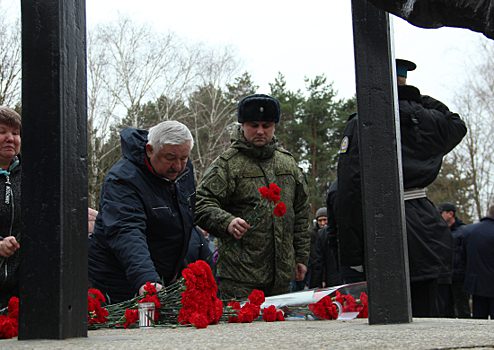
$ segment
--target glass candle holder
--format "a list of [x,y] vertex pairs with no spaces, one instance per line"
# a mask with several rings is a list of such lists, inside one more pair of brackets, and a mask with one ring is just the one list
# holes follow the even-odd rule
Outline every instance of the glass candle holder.
[[142,303],[139,303],[139,308],[138,306],[139,314],[139,326],[140,328],[144,328],[153,327],[154,325],[155,304],[151,302],[146,302]]

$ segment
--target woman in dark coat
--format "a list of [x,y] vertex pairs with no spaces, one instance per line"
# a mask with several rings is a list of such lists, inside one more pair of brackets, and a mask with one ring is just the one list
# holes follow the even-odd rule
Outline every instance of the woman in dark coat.
[[4,107],[0,107],[0,309],[6,306],[11,296],[18,296],[18,281],[19,283],[18,271],[20,260],[20,223],[21,181],[21,169],[19,153],[21,146],[21,118],[19,114],[10,108]]

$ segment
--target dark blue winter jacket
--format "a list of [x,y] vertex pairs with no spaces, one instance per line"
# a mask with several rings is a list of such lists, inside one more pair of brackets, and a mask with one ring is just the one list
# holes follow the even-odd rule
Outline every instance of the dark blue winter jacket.
[[463,226],[459,229],[463,231],[464,245],[464,251],[466,262],[464,290],[470,294],[494,299],[494,218],[490,217],[484,217],[480,222],[473,224]]
[[99,212],[96,220],[94,232],[90,239],[88,257],[88,265],[89,279],[92,286],[99,289],[110,297],[110,302],[114,303],[132,298],[146,281],[168,284],[175,279],[187,250],[194,219],[195,195],[195,185],[192,165],[190,161],[182,174],[174,181],[156,175],[146,163],[145,147],[148,131],[131,128],[121,131],[122,158],[111,169],[105,179],[101,192]]

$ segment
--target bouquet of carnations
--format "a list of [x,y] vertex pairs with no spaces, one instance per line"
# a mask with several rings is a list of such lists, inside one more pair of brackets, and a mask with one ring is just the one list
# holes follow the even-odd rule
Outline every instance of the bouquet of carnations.
[[286,320],[290,320],[305,319],[303,320],[326,319],[330,320],[335,319],[346,320],[356,318],[368,318],[368,298],[366,292],[366,282],[357,282],[359,283],[348,284],[332,287],[314,289],[274,296],[266,298],[261,308],[273,307],[283,311]]
[[182,278],[173,284],[164,288],[158,292],[153,284],[146,283],[144,295],[116,304],[102,306],[105,301],[104,296],[97,290],[91,288],[88,292],[88,324],[90,329],[107,328],[124,328],[135,327],[139,318],[139,304],[146,303],[153,303],[155,307],[153,325],[160,326],[194,325],[198,328],[204,328],[211,324],[217,324],[221,319],[223,312],[223,302],[217,298],[217,286],[209,265],[201,259],[191,264],[182,271]]

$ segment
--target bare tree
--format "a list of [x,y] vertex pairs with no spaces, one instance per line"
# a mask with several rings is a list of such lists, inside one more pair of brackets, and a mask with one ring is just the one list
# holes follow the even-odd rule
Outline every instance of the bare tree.
[[[130,19],[121,17],[117,21],[98,26],[88,34],[88,120],[90,178],[89,183],[90,192],[89,201],[91,205],[96,205],[99,191],[105,174],[120,154],[117,130],[126,126],[148,128],[148,124],[170,119],[186,121],[193,133],[200,129],[205,130],[212,124],[195,118],[196,105],[193,110],[188,107],[187,100],[201,87],[210,85],[218,88],[230,79],[237,66],[230,49],[219,51],[209,49],[200,44],[188,44],[172,33],[165,34],[157,33],[147,26],[134,23]],[[214,103],[207,107],[212,114],[218,114],[218,104]],[[200,143],[195,150],[213,147],[210,143],[203,148]],[[224,130],[217,127],[213,130],[219,130],[220,138]],[[218,102],[219,95],[211,97]],[[200,157],[199,164],[204,163],[204,158]],[[187,122],[196,120],[192,125]]]
[[226,85],[234,80],[234,76],[238,71],[238,64],[232,55],[229,47],[222,50],[213,50],[205,51],[200,61],[199,72],[199,85],[196,91],[190,95],[188,99],[189,111],[186,122],[195,137],[195,148],[193,152],[193,159],[197,179],[202,178],[202,174],[215,158],[227,148],[230,142],[230,132],[235,119],[235,111],[236,101],[230,101],[224,90]]
[[163,119],[171,119],[169,112],[175,100],[180,98],[194,77],[194,67],[197,55],[186,48],[177,37],[170,33],[166,35],[152,31],[149,26],[137,24],[122,16],[117,21],[98,26],[89,33],[88,48],[88,121],[90,178],[89,182],[90,194],[89,199],[91,206],[97,203],[97,196],[104,177],[109,168],[118,158],[118,137],[111,139],[111,134],[116,132],[116,128],[124,126],[140,127],[137,113],[143,104],[160,96],[172,96],[168,100],[167,109],[159,111]]
[[108,59],[106,52],[103,46],[98,44],[94,37],[93,33],[89,33],[88,37],[87,60],[87,99],[88,107],[87,111],[88,123],[88,184],[89,190],[88,205],[92,207],[96,207],[97,197],[102,180],[108,169],[109,163],[113,163],[113,161],[106,161],[116,147],[105,147],[105,141],[109,139],[110,126],[119,121],[115,113],[119,103],[119,98],[106,88],[109,80]]
[[463,90],[456,96],[457,107],[467,126],[468,130],[466,137],[455,152],[461,152],[466,161],[459,164],[471,180],[470,184],[474,206],[474,215],[479,218],[484,216],[488,205],[494,201],[494,158],[493,154],[494,140],[494,123],[492,122],[494,114],[494,40],[482,40],[479,45],[479,49],[475,53],[475,57],[469,65],[469,74]]
[[7,105],[13,107],[20,103],[21,68],[21,54],[20,21],[17,19],[14,23],[10,23],[1,17],[0,22],[0,105]]

